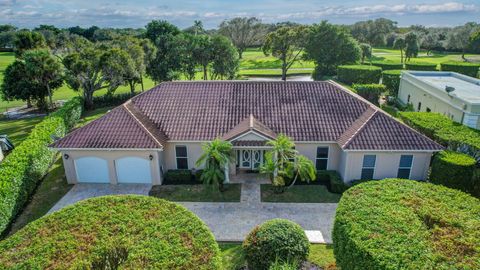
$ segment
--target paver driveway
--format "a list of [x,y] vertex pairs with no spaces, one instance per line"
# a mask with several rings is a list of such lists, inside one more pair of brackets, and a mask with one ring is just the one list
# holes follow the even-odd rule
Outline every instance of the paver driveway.
[[[217,241],[242,241],[248,233],[257,225],[262,223],[267,220],[275,218],[283,218],[291,220],[299,224],[306,231],[310,241],[316,243],[332,243],[331,231],[332,231],[335,212],[337,205],[336,203],[264,203],[260,201],[260,185],[251,181],[247,181],[242,184],[241,202],[235,203],[179,202],[184,206],[189,209],[201,218],[211,229]],[[122,194],[133,194],[148,195],[151,186],[147,185],[117,185],[117,186],[106,184],[77,184],[49,211],[52,212],[74,203],[80,200],[98,196]]]

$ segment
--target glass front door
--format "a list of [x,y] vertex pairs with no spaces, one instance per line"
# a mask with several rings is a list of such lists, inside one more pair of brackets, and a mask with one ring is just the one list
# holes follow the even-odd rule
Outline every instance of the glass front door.
[[245,169],[255,170],[259,170],[259,169],[263,162],[263,154],[264,150],[250,150],[246,149],[244,150],[238,150],[239,152],[240,153],[236,156],[240,158],[239,166],[240,168]]

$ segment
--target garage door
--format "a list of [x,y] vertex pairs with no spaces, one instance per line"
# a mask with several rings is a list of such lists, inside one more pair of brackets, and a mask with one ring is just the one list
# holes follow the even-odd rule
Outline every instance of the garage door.
[[83,183],[110,183],[109,178],[108,168],[108,164],[107,160],[96,157],[83,157],[75,160],[75,166],[77,177],[77,181]]
[[151,184],[152,182],[150,162],[149,160],[137,157],[124,157],[126,158],[117,159],[115,162],[118,183],[146,183]]

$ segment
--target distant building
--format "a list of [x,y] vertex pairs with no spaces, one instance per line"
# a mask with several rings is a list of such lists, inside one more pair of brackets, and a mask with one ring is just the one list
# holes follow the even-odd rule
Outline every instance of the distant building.
[[5,155],[4,153],[11,151],[14,147],[12,142],[10,141],[6,135],[0,135],[0,161],[2,161],[3,160]]
[[452,72],[416,71],[403,71],[398,95],[401,102],[405,104],[411,103],[415,111],[422,112],[433,112],[440,113],[455,121],[476,129],[480,129],[480,80],[478,79]]

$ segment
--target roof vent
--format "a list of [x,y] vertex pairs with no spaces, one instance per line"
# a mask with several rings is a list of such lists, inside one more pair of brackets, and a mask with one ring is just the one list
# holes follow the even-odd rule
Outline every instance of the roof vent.
[[451,86],[447,86],[446,85],[445,90],[447,93],[451,93],[451,92],[455,91],[455,88]]

